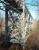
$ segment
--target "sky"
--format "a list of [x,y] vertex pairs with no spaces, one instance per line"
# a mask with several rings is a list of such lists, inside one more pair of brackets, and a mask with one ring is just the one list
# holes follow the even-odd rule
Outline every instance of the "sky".
[[25,4],[30,12],[33,18],[35,19],[39,19],[39,6],[36,5],[39,5],[39,0],[25,0]]
[[[0,11],[0,18],[5,18],[5,11],[1,10]],[[3,6],[0,8],[3,8],[4,10],[3,5],[4,4],[0,3],[0,6]]]

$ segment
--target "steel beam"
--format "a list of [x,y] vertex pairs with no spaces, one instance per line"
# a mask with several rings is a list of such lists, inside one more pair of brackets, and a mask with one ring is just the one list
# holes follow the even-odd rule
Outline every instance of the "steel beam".
[[5,39],[7,43],[8,40],[8,10],[6,6],[5,11],[5,37],[6,35]]

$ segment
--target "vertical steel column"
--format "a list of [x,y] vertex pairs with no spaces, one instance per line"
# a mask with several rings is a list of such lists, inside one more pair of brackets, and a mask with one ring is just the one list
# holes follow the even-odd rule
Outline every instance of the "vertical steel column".
[[7,43],[8,40],[8,10],[6,5],[5,12],[5,39]]

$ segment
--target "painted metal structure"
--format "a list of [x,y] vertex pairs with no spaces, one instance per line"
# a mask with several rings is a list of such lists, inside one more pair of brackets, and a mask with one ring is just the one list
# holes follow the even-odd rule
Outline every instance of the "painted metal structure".
[[[0,1],[0,3],[4,4],[4,7],[5,9],[1,8],[1,5],[0,8],[2,10],[5,11],[5,35],[6,35],[6,38],[5,39],[6,39],[6,43],[9,42],[9,36],[8,36],[10,33],[8,32],[8,21],[10,21],[12,24],[11,26],[13,26],[13,23],[15,19],[14,18],[16,18],[17,19],[18,18],[19,20],[18,20],[19,22],[16,24],[19,25],[18,29],[19,30],[17,34],[14,35],[14,34],[12,34],[13,35],[13,38],[11,38],[17,40],[17,44],[18,42],[22,44],[24,43],[24,44],[29,34],[29,32],[32,29],[30,28],[31,27],[30,25],[31,25],[32,22],[32,19],[33,19],[29,11],[28,11],[27,7],[24,5],[24,3],[22,3],[22,7],[21,6],[19,6],[18,2],[14,0],[7,0],[6,1],[4,0],[4,1]],[[14,14],[14,12],[17,13],[16,15],[18,14],[17,18],[16,18],[16,16],[14,16],[12,14]],[[9,17],[9,14],[10,14],[11,17]],[[14,32],[11,30],[11,33]],[[10,11],[10,10],[12,10]],[[8,14],[8,13],[10,13]],[[10,18],[10,20],[9,19]],[[20,23],[18,24],[18,23]],[[17,35],[15,36],[15,35]],[[12,20],[11,19],[12,19]],[[10,26],[9,26],[10,27]],[[13,41],[12,41],[13,42]]]

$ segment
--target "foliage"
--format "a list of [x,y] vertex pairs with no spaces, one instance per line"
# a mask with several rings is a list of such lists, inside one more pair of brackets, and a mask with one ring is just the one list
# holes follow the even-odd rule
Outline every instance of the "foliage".
[[31,31],[26,43],[26,48],[28,48],[28,50],[32,50],[30,49],[35,50],[39,50],[39,20],[37,21],[36,22],[36,28],[32,29],[32,31]]

